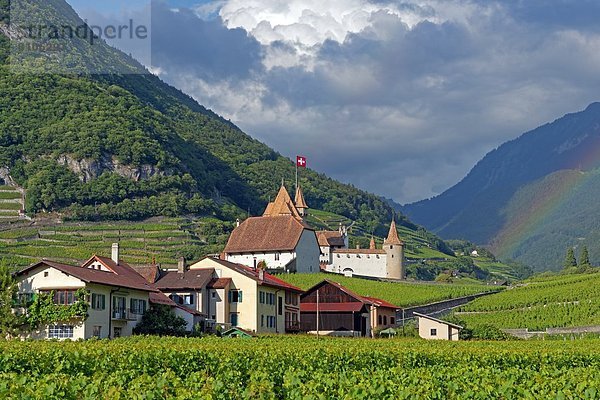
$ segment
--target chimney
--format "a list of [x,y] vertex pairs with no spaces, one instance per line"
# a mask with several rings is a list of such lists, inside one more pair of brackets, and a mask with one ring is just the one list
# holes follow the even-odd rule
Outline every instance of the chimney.
[[180,257],[178,261],[178,272],[179,274],[183,274],[186,270],[186,261],[184,257]]
[[356,249],[360,249],[360,244],[357,244],[356,247]]
[[236,227],[239,227],[240,225],[240,219],[236,219]]
[[265,272],[263,268],[259,268],[258,271],[258,277],[260,281],[264,281],[264,274]]
[[119,264],[119,243],[113,243],[112,246],[111,258],[114,263]]

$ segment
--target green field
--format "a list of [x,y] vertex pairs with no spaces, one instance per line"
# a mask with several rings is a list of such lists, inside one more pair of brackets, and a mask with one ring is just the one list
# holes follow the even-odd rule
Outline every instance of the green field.
[[8,200],[21,199],[22,195],[17,191],[0,191],[0,200]]
[[192,220],[184,218],[156,218],[145,222],[81,223],[67,223],[56,225],[46,225],[42,224],[33,226],[29,224],[7,225],[0,231],[0,258],[15,269],[28,265],[45,257],[68,263],[77,263],[87,259],[93,254],[110,255],[111,243],[119,242],[121,247],[122,260],[135,265],[144,265],[151,262],[153,258],[165,268],[176,267],[179,256],[184,256],[190,260],[198,259],[204,255],[221,251],[227,234],[215,234],[214,223],[209,219]]
[[499,289],[493,286],[470,284],[399,283],[383,282],[358,278],[351,278],[336,274],[317,273],[319,274],[297,274],[277,275],[282,279],[305,290],[325,279],[337,282],[360,295],[380,298],[401,307],[426,304],[434,302]]
[[593,325],[600,325],[600,274],[585,274],[558,276],[549,278],[533,279],[516,288],[478,299],[462,308],[455,314],[469,325],[477,325],[488,324],[503,328],[528,328],[532,330],[538,330],[557,327],[569,327]]
[[0,202],[0,210],[12,210],[17,211],[21,209],[22,209],[22,207],[21,203],[11,202]]
[[6,399],[253,399],[488,399],[537,399],[598,398],[600,387],[600,341],[587,339],[571,342],[554,341],[500,342],[427,342],[415,339],[340,339],[297,336],[247,339],[218,339],[129,338],[106,341],[69,342],[0,342],[0,397]]

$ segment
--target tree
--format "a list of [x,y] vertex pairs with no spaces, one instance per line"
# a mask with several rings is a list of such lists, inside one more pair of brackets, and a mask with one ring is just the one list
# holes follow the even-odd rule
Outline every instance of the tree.
[[185,328],[187,324],[185,320],[174,313],[168,305],[155,305],[149,310],[145,312],[140,323],[134,329],[134,334],[142,334],[168,336],[182,336],[186,333]]
[[592,267],[589,259],[589,255],[588,251],[587,246],[583,246],[580,256],[579,266],[582,271],[584,271]]
[[18,328],[19,322],[18,316],[13,313],[13,303],[17,293],[17,285],[7,265],[1,262],[0,267],[0,335],[3,337],[14,334]]
[[577,261],[575,257],[574,251],[572,247],[569,247],[566,254],[565,260],[563,265],[565,270],[573,267],[577,267]]

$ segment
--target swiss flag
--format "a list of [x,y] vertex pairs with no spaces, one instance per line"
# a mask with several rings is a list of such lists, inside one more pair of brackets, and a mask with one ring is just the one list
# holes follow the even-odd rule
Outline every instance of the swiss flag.
[[306,157],[302,156],[297,156],[297,166],[299,167],[306,168],[306,166],[307,162]]

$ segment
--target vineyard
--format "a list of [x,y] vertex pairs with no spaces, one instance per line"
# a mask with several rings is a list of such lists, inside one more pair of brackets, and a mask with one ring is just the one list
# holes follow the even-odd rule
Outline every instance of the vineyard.
[[501,328],[527,328],[531,330],[542,330],[548,328],[600,325],[600,274],[583,274],[533,280],[520,287],[478,299],[462,308],[455,314],[469,325],[491,324]]
[[432,399],[507,398],[582,398],[597,399],[600,395],[600,340],[585,340],[565,343],[556,341],[434,343],[411,339],[385,340],[300,337],[264,337],[250,340],[207,338],[201,339],[131,338],[108,341],[70,342],[0,342],[0,397],[8,399],[199,399],[398,399],[427,398]]
[[122,250],[122,256],[125,261],[134,265],[148,265],[153,259],[165,267],[176,267],[178,257],[183,256],[191,260],[199,258],[207,254],[221,251],[228,237],[228,227],[223,222],[209,218],[196,219],[176,218],[155,218],[144,222],[65,223],[59,224],[40,224],[22,223],[0,227],[0,258],[15,269],[26,266],[43,258],[47,258],[66,263],[77,263],[87,259],[93,254],[107,255],[113,242],[120,242]]
[[467,284],[403,283],[383,282],[358,278],[352,278],[334,274],[318,273],[320,274],[299,274],[279,275],[279,277],[287,282],[305,290],[326,279],[336,282],[355,292],[360,295],[379,298],[401,307],[425,304],[499,289],[498,287],[476,284]]

